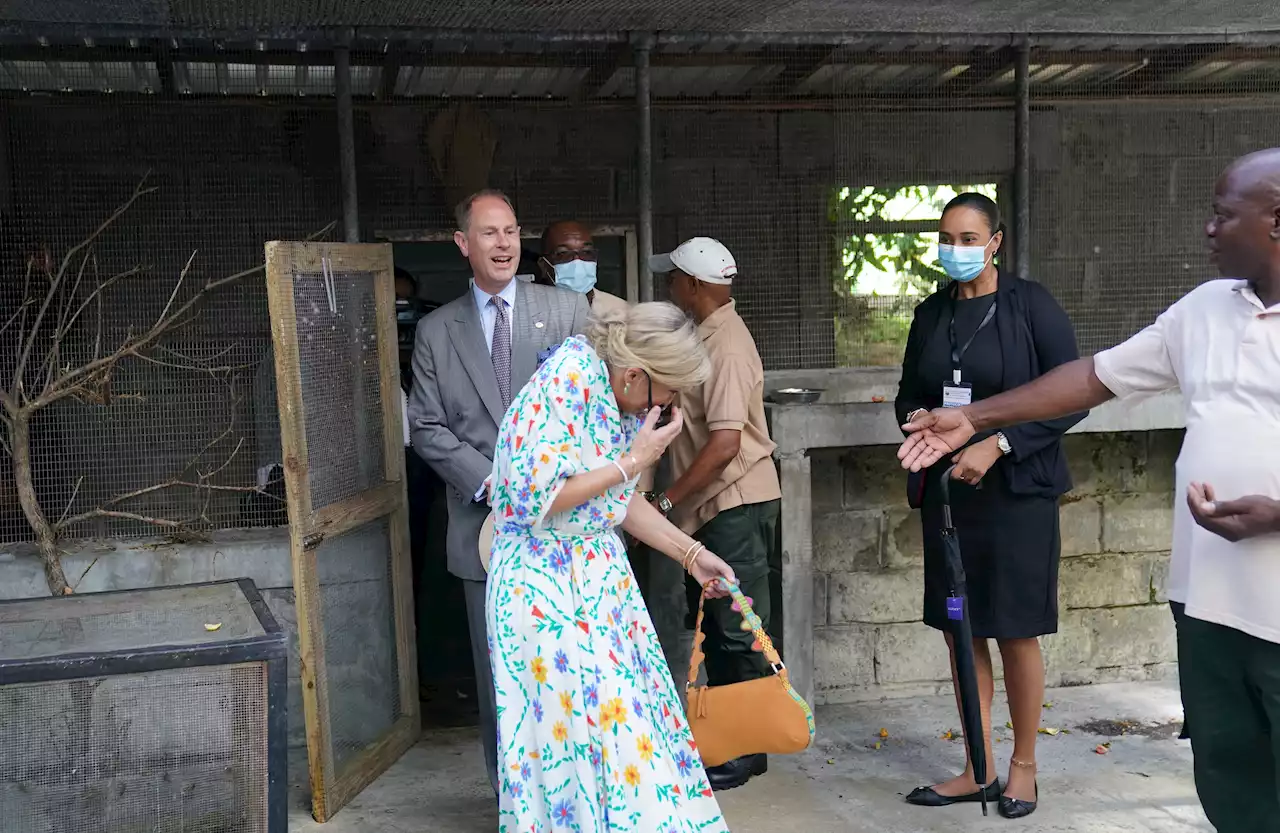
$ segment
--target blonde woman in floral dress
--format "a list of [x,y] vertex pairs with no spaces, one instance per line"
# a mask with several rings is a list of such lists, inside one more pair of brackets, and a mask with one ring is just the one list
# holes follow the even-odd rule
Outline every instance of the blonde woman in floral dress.
[[724,595],[716,579],[734,580],[732,569],[669,522],[634,489],[638,475],[655,464],[683,424],[677,408],[668,427],[657,428],[658,407],[670,403],[677,391],[703,384],[709,372],[708,358],[691,321],[670,303],[647,303],[592,318],[587,336],[570,338],[549,357],[514,400],[501,427],[490,486],[495,525],[486,603],[489,647],[497,698],[501,833],[720,833],[728,829],[707,781],[650,618],[633,577],[619,528],[680,562],[713,595]]

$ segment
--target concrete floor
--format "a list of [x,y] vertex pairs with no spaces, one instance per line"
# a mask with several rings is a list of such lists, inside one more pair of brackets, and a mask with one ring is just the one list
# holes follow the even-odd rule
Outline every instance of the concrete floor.
[[[817,833],[855,831],[882,833],[946,833],[1014,829],[1027,833],[1174,833],[1211,832],[1193,790],[1190,744],[1176,739],[1181,711],[1175,683],[1142,683],[1071,688],[1049,692],[1043,726],[1067,731],[1039,738],[1041,808],[1026,821],[1010,822],[992,812],[985,820],[976,804],[937,809],[910,807],[901,798],[912,787],[945,779],[963,765],[961,742],[942,740],[943,733],[959,728],[952,697],[929,697],[820,708],[817,747],[796,757],[770,759],[770,773],[740,790],[720,794],[722,808],[734,833]],[[291,833],[492,833],[496,828],[496,803],[482,773],[482,760],[474,731],[453,729],[431,734],[328,824],[318,825],[307,815],[305,795],[296,787]],[[1007,771],[1011,739],[1007,710],[996,696],[996,753],[1001,777]],[[883,727],[889,734],[877,750],[874,746]],[[1107,755],[1096,754],[1097,745],[1111,742]]]

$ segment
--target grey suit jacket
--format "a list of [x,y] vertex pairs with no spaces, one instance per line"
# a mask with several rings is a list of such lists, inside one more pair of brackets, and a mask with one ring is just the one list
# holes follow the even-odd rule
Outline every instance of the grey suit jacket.
[[[447,555],[449,572],[465,580],[483,581],[487,578],[478,553],[479,531],[490,508],[473,498],[491,471],[499,423],[504,415],[497,381],[472,291],[429,314],[417,324],[413,361],[413,385],[408,407],[412,446],[446,483],[448,512]],[[583,294],[517,280],[513,314],[511,389],[513,396],[527,383],[537,368],[539,354],[584,331],[590,308]]]

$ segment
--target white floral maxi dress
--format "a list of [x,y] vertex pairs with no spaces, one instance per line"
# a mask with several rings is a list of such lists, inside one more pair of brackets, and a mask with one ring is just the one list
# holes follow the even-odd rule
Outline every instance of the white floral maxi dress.
[[489,647],[497,698],[501,833],[550,833],[561,830],[585,833],[685,833],[728,830],[706,778],[650,619],[617,532],[635,487],[634,480],[570,511],[547,517],[548,510],[566,477],[608,465],[629,447],[636,420],[620,415],[602,362],[585,342],[573,337],[560,346],[516,397],[501,427],[491,484],[495,526],[486,604]]

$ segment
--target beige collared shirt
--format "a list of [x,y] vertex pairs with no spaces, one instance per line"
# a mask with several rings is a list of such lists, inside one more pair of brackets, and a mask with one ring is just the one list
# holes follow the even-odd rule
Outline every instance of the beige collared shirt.
[[735,302],[731,301],[702,322],[697,329],[711,357],[712,377],[700,390],[682,392],[678,400],[684,414],[685,428],[669,448],[673,478],[678,479],[688,470],[714,430],[736,430],[741,432],[740,451],[711,485],[688,498],[673,511],[672,520],[687,533],[692,533],[723,511],[745,505],[767,502],[782,497],[772,454],[776,446],[769,437],[763,400],[764,370],[756,345],[745,323],[736,311]]
[[1188,616],[1236,629],[1272,643],[1280,643],[1280,535],[1272,534],[1232,544],[1196,525],[1185,500],[1189,482],[1210,483],[1222,501],[1255,494],[1280,500],[1280,304],[1267,309],[1245,281],[1214,280],[1195,289],[1163,313],[1156,322],[1121,345],[1094,356],[1096,376],[1118,397],[1180,389],[1184,400],[1186,435],[1176,467],[1175,519],[1168,597],[1185,604]]

